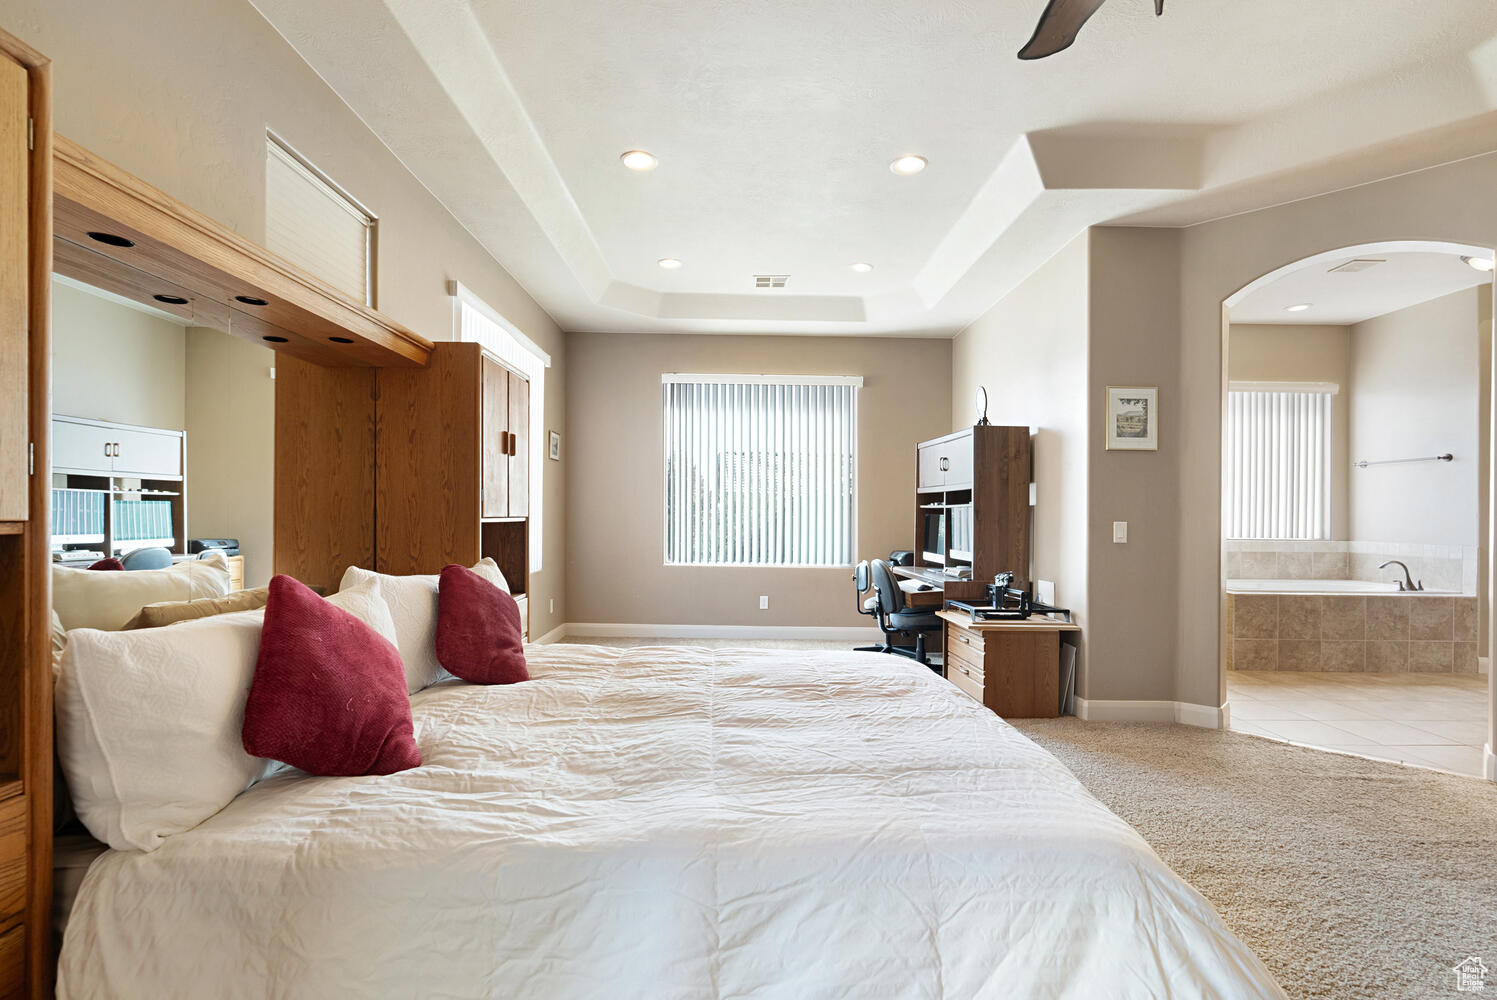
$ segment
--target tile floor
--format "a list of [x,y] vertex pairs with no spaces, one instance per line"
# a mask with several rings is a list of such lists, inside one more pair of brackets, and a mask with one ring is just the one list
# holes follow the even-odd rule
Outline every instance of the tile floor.
[[1488,677],[1477,675],[1439,674],[1382,674],[1274,671],[1228,671],[1227,678],[1231,730],[1470,776],[1482,776],[1486,733]]

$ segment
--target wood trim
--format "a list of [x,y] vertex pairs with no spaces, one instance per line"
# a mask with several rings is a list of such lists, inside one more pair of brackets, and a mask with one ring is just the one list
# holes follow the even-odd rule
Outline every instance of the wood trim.
[[[290,263],[59,135],[54,143],[56,236],[133,269],[184,287],[234,310],[231,332],[258,341],[267,334],[287,338],[274,348],[328,366],[422,366],[431,352],[431,342],[371,308],[358,303]],[[121,249],[96,242],[87,237],[89,231],[105,231],[130,239],[136,246]],[[234,301],[240,295],[266,300],[266,306],[244,306]],[[334,336],[351,340],[347,345],[330,341]]]
[[24,537],[28,567],[26,616],[28,668],[22,689],[24,758],[21,776],[26,803],[29,846],[24,940],[27,995],[34,1000],[52,997],[55,972],[51,944],[53,797],[53,686],[50,639],[51,625],[51,571],[49,547],[50,485],[46,471],[49,467],[51,393],[50,299],[52,264],[53,131],[51,66],[49,59],[0,30],[0,49],[28,66],[34,142],[30,162],[31,186],[29,210],[29,426],[34,467],[29,494],[29,523]]

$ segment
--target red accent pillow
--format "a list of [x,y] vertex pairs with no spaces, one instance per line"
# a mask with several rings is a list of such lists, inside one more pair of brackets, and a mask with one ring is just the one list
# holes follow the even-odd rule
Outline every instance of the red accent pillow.
[[125,568],[119,558],[109,557],[99,560],[87,567],[89,570],[108,571],[124,571]]
[[315,775],[346,776],[394,773],[420,765],[403,665],[396,648],[367,623],[323,599],[292,577],[278,574],[270,582],[258,655],[242,728],[243,747],[250,755],[281,761]]
[[509,684],[529,679],[523,651],[521,620],[517,604],[511,595],[464,566],[451,563],[440,573],[436,642],[437,659],[441,666],[460,679],[481,684]]

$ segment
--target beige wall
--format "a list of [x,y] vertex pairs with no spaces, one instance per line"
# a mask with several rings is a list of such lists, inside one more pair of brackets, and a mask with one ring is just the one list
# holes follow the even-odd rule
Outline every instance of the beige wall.
[[175,430],[185,430],[184,397],[186,337],[183,325],[54,280],[53,287],[53,413]]
[[245,586],[254,587],[268,583],[272,570],[274,445],[274,384],[269,372],[275,361],[275,352],[213,329],[188,328],[186,381],[188,524],[192,537],[238,537],[245,560]]
[[[331,91],[246,0],[138,0],[128,3],[99,3],[92,0],[9,0],[0,19],[4,27],[53,59],[57,131],[251,239],[264,240],[265,129],[270,126],[379,216],[378,307],[431,340],[452,339],[452,310],[445,283],[456,278],[507,317],[554,358],[548,375],[546,424],[564,431],[566,360],[561,333],[549,317]],[[545,571],[531,579],[531,633],[543,634],[567,617],[564,602],[564,540],[558,531],[545,540]],[[544,511],[551,525],[563,524],[566,462],[546,464]]]
[[[1497,246],[1497,204],[1471,193],[1497,189],[1497,155],[1489,155],[1193,227],[1182,232],[1181,315],[1177,333],[1181,364],[1179,469],[1181,478],[1178,510],[1166,515],[1180,535],[1180,601],[1172,608],[1160,608],[1149,616],[1155,628],[1179,628],[1177,698],[1199,704],[1214,704],[1220,699],[1221,617],[1220,465],[1222,410],[1222,302],[1245,285],[1287,264],[1321,252],[1375,242],[1401,239],[1440,240],[1486,248]],[[1139,684],[1135,698],[1157,698],[1169,695]]]
[[[950,429],[968,426],[975,420],[972,401],[976,387],[985,386],[989,396],[989,419],[999,425],[1028,425],[1035,429],[1033,444],[1036,506],[1033,512],[1033,569],[1035,578],[1055,583],[1058,604],[1070,608],[1079,623],[1088,621],[1087,554],[1087,429],[1090,423],[1086,379],[1088,344],[1088,236],[1081,235],[956,338],[952,344]],[[1085,692],[1087,660],[1085,645],[1080,658],[1081,690]]]
[[1351,420],[1353,345],[1351,327],[1322,325],[1261,325],[1232,324],[1228,353],[1229,378],[1233,381],[1304,381],[1329,382],[1340,386],[1332,405],[1332,540],[1351,540],[1350,516]]
[[[869,619],[857,615],[849,568],[691,567],[664,566],[664,514],[663,373],[861,375],[866,380],[858,398],[857,556],[870,559],[913,544],[915,443],[950,430],[950,341],[859,338],[596,334],[570,334],[568,339],[570,395],[564,457],[577,471],[567,513],[568,605],[572,622],[809,626],[869,626]],[[758,611],[759,595],[769,595],[770,610]]]
[[[1173,605],[1178,598],[1179,444],[1181,423],[1179,356],[1166,333],[1178,319],[1179,231],[1158,229],[1096,228],[1090,236],[1089,395],[1099,415],[1108,385],[1159,387],[1159,451],[1107,451],[1100,418],[1090,421],[1089,523],[1089,677],[1082,696],[1095,700],[1124,700],[1138,697],[1135,690],[1169,691],[1174,687],[1176,634],[1157,619],[1158,608]],[[1112,522],[1128,521],[1128,543],[1113,543]]]
[[1453,453],[1454,462],[1380,466],[1355,470],[1351,498],[1351,538],[1361,540],[1468,546],[1478,545],[1480,365],[1477,289],[1469,289],[1355,325],[1351,434],[1353,460],[1383,460]]

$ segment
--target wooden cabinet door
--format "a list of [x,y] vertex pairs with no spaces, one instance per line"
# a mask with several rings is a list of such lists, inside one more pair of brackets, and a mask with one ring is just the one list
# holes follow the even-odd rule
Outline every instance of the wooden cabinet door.
[[509,490],[510,461],[507,452],[507,436],[510,416],[509,399],[510,372],[485,356],[482,360],[482,435],[480,443],[482,467],[480,517],[510,517]]
[[917,467],[918,471],[917,489],[924,490],[941,489],[946,481],[942,450],[943,446],[938,444],[919,446]]
[[29,189],[27,126],[29,89],[26,70],[16,61],[0,56],[0,521],[18,521],[28,519],[29,433],[28,429]]
[[528,517],[530,438],[529,382],[520,376],[511,372],[509,382],[509,417],[508,428],[511,435],[511,452],[509,470],[509,517]]
[[112,432],[117,449],[113,462],[114,475],[149,478],[182,476],[182,435],[170,432],[116,428]]

